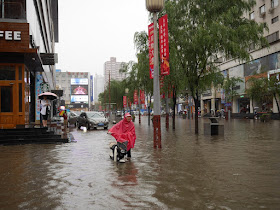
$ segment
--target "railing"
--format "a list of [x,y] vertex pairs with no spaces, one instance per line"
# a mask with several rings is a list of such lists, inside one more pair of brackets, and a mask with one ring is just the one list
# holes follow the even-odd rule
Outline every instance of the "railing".
[[23,5],[23,3],[19,2],[3,2],[1,3],[0,4],[0,19],[26,19],[26,14],[25,9]]

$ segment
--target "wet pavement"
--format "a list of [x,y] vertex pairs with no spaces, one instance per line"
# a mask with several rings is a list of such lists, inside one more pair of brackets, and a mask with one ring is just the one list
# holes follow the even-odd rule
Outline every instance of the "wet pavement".
[[142,123],[140,126],[137,119],[135,123],[137,138],[131,161],[122,164],[115,163],[109,159],[109,142],[114,142],[113,137],[106,134],[107,130],[91,130],[86,133],[80,130],[73,129],[72,134],[78,142],[65,144],[55,144],[0,146],[0,209],[228,209],[280,209],[280,121],[272,121],[267,123],[251,120],[220,120],[225,126],[225,136],[211,136],[203,134],[203,122],[211,122],[207,119],[199,119],[200,132],[198,136],[194,135],[194,120],[176,118],[176,130],[171,130],[171,119],[169,131],[165,127],[165,118],[162,118],[162,149],[153,149],[153,127],[147,125],[147,117],[142,117]]

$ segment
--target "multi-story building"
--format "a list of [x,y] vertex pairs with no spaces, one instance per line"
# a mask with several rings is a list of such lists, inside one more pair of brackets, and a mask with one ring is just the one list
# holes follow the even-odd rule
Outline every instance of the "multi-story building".
[[100,93],[104,92],[104,76],[99,75],[95,74],[94,81],[94,102],[97,103],[99,98],[98,98]]
[[90,76],[89,72],[61,72],[59,69],[56,73],[56,88],[59,89],[63,90],[63,98],[61,99],[65,100],[65,104],[67,108],[78,110],[81,109],[86,109],[90,108],[90,94],[91,90],[90,85]]
[[36,0],[0,0],[0,128],[13,128],[19,125],[28,124],[40,119],[40,102],[37,95],[44,91],[51,91],[55,86],[55,64],[57,59],[55,52],[55,42],[58,42],[58,0],[49,1],[45,0],[40,1]]
[[109,74],[110,76],[110,80],[115,80],[120,81],[126,78],[126,74],[125,73],[121,73],[120,70],[123,64],[123,62],[117,62],[115,57],[111,57],[110,60],[110,61],[105,62],[104,67],[104,72],[105,84],[105,88],[107,87],[109,80]]
[[[224,93],[222,89],[216,89],[213,88],[201,96],[201,106],[202,112],[209,112],[216,109],[226,108],[225,106],[231,105],[231,109],[233,113],[239,113],[244,106],[250,113],[254,113],[254,107],[265,107],[261,104],[253,103],[246,93],[246,88],[248,88],[248,79],[253,75],[262,73],[264,77],[270,74],[270,73],[279,74],[280,70],[280,45],[279,38],[280,20],[279,22],[280,11],[279,0],[259,0],[249,13],[243,15],[249,19],[254,20],[259,23],[266,23],[269,30],[265,32],[264,36],[266,37],[270,46],[261,49],[257,49],[252,45],[250,50],[250,54],[253,58],[251,62],[247,63],[242,63],[233,59],[226,59],[222,57],[219,60],[220,64],[218,65],[225,77],[239,77],[244,81],[237,84],[235,88],[239,95],[233,99],[232,104],[226,103]],[[275,99],[273,98],[269,104],[266,104],[266,109],[271,109],[274,113],[278,112]]]

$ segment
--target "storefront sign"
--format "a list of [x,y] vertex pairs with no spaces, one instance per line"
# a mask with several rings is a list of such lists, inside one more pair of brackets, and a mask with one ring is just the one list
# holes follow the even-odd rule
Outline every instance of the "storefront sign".
[[168,31],[168,19],[167,14],[165,15],[159,19],[159,33],[160,51],[160,59],[161,75],[168,75],[170,74],[169,57],[169,50]]
[[153,23],[148,26],[148,30],[149,46],[149,61],[150,75],[150,79],[153,79],[154,71],[154,25]]
[[6,40],[11,40],[20,41],[21,39],[21,31],[0,31],[0,39],[2,38]]
[[0,51],[3,52],[10,52],[11,50],[14,52],[22,52],[29,48],[29,24],[27,23],[19,23],[1,22],[0,27],[0,44],[1,48]]

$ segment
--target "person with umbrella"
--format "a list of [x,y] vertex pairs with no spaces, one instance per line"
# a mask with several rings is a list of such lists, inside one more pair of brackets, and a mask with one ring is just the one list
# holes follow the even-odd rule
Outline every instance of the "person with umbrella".
[[42,118],[43,126],[43,127],[47,127],[47,123],[48,115],[50,108],[51,104],[50,100],[52,100],[57,99],[57,95],[53,93],[49,92],[44,92],[46,93],[42,93],[38,95],[38,98],[41,99],[41,113],[43,120]]
[[49,108],[51,104],[49,98],[48,100],[46,95],[44,95],[42,100],[41,101],[41,113],[43,120],[42,118],[43,126],[43,127],[47,127],[48,111],[49,113],[50,108]]

